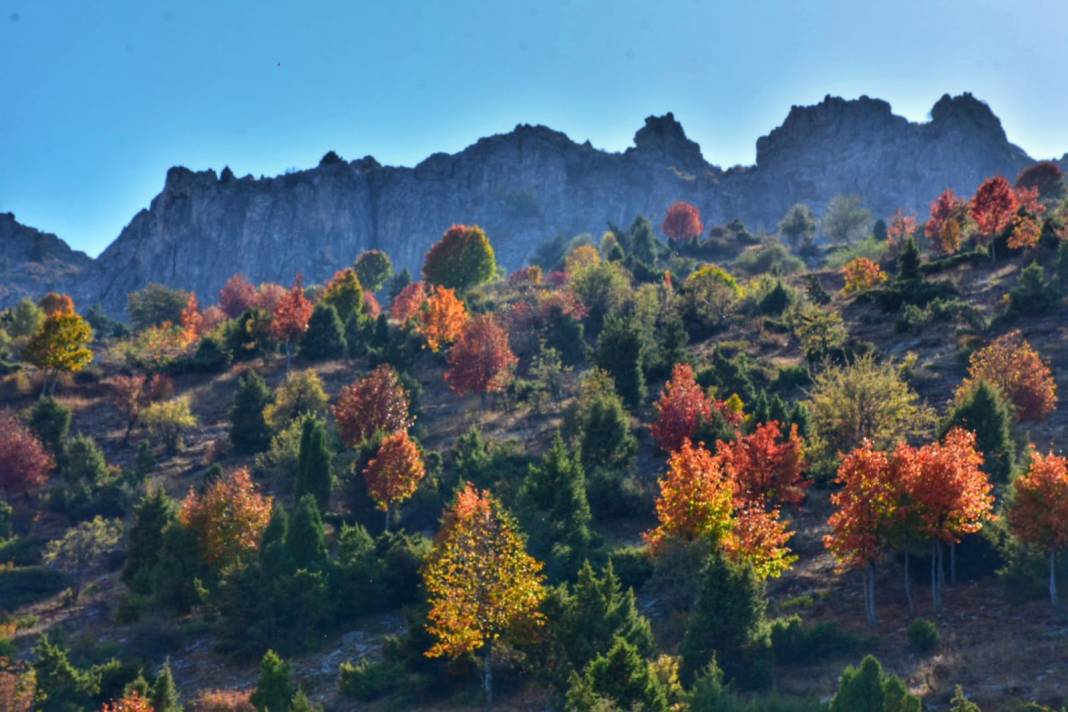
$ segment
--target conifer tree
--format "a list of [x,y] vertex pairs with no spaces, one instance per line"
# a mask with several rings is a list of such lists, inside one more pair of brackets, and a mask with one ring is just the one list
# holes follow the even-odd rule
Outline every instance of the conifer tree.
[[334,305],[319,303],[314,309],[301,342],[301,353],[304,357],[315,360],[339,358],[345,355],[347,347],[344,331],[344,325]]
[[153,492],[144,496],[134,510],[133,521],[129,529],[126,553],[126,560],[122,574],[123,580],[136,590],[145,591],[149,582],[145,580],[146,575],[152,571],[158,561],[163,541],[163,531],[176,517],[176,505],[160,487]]
[[325,425],[317,418],[307,418],[304,422],[301,439],[298,463],[298,472],[295,490],[297,498],[309,493],[314,496],[322,512],[328,508],[333,482],[332,457],[326,436]]
[[598,339],[596,359],[597,365],[612,376],[617,390],[627,406],[634,410],[645,396],[645,382],[643,370],[643,340],[639,329],[633,321],[620,316],[608,318]]
[[754,656],[754,647],[763,624],[766,604],[762,587],[753,571],[748,567],[731,562],[715,549],[708,559],[702,578],[702,586],[696,605],[691,615],[681,647],[683,679],[691,680],[715,658],[724,671],[726,678],[743,684],[753,681],[753,672],[747,669]]
[[251,702],[258,712],[289,712],[290,703],[296,691],[291,675],[291,669],[289,663],[285,661],[273,650],[268,650],[264,655],[261,661],[261,668],[256,687],[250,698]]
[[270,443],[271,432],[264,418],[264,408],[273,401],[273,395],[262,377],[256,371],[248,370],[241,377],[230,408],[230,439],[236,452],[244,455],[264,451]]
[[641,710],[645,712],[666,712],[669,708],[664,689],[651,667],[634,646],[618,637],[608,652],[597,657],[588,666],[582,678],[574,675],[567,696],[567,709],[577,712],[594,712],[607,709],[628,710]]
[[36,402],[30,412],[28,424],[31,430],[45,447],[59,460],[63,453],[63,447],[69,432],[72,416],[71,410],[67,408],[52,397],[43,397]]
[[904,249],[901,254],[898,260],[898,279],[902,281],[917,281],[922,279],[922,273],[920,267],[920,252],[914,236],[909,236]]
[[631,463],[637,450],[637,443],[631,432],[630,419],[608,373],[598,369],[591,373],[584,381],[581,389],[578,406],[574,415],[574,431],[578,432],[579,448],[583,465],[588,474],[600,469],[615,471],[625,470]]
[[285,540],[287,553],[294,568],[298,569],[319,570],[325,565],[327,555],[324,529],[319,509],[314,496],[307,494],[300,498],[290,520]]
[[274,501],[271,518],[263,533],[259,555],[259,562],[261,570],[268,579],[276,579],[290,572],[293,568],[289,556],[287,541],[289,529],[289,517],[282,502]]
[[895,676],[884,672],[879,662],[873,656],[867,655],[858,667],[849,666],[843,671],[836,694],[830,705],[830,712],[921,712],[922,706],[920,699],[909,694],[903,682]]
[[174,680],[168,658],[164,663],[154,682],[149,696],[149,700],[154,712],[183,712],[179,694]]
[[958,401],[940,428],[939,439],[955,427],[961,427],[976,433],[976,447],[983,453],[985,469],[996,482],[1004,483],[1008,481],[1016,460],[1016,445],[1012,435],[1013,413],[1008,403],[997,387],[980,380]]

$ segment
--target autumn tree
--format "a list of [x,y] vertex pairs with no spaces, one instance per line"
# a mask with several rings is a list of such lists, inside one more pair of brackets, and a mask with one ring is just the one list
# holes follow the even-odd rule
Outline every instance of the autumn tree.
[[93,353],[89,347],[93,338],[92,329],[82,317],[74,313],[60,313],[46,317],[40,328],[30,339],[24,352],[26,360],[49,373],[50,377],[45,384],[45,389],[49,392],[53,392],[60,372],[71,373],[81,371],[93,361]]
[[148,376],[141,374],[124,375],[120,374],[111,378],[108,382],[110,389],[110,399],[115,408],[122,414],[126,422],[126,428],[123,440],[127,441],[132,430],[137,423],[144,408],[150,404],[170,397],[173,393],[173,383],[167,375],[155,374]]
[[994,242],[997,236],[1012,225],[1019,206],[1016,194],[1011,185],[1003,176],[995,176],[984,181],[977,190],[970,204],[971,215],[980,234],[991,243],[991,255],[994,256]]
[[1015,185],[1016,189],[1035,189],[1042,200],[1052,202],[1058,201],[1064,197],[1066,189],[1063,172],[1058,164],[1052,161],[1040,161],[1022,170],[1017,179]]
[[68,295],[55,292],[49,292],[39,300],[38,305],[43,311],[46,317],[75,314],[75,306],[72,298]]
[[271,333],[273,338],[284,344],[286,355],[286,369],[288,373],[291,362],[292,344],[303,336],[308,329],[309,324],[313,311],[313,304],[305,297],[302,278],[298,273],[291,288],[279,300],[272,313],[271,326]]
[[390,257],[386,252],[376,249],[372,249],[363,252],[359,255],[354,264],[354,269],[361,284],[370,292],[377,292],[383,288],[386,283],[393,275],[394,270]]
[[0,410],[0,490],[7,498],[39,488],[47,481],[48,475],[55,465],[53,457],[44,447],[39,439],[20,421],[12,414],[6,411]]
[[391,302],[390,317],[396,322],[403,325],[418,315],[421,308],[427,298],[428,288],[427,284],[423,282],[412,282],[404,287]]
[[657,419],[650,427],[653,438],[664,451],[673,451],[679,448],[684,440],[693,438],[702,420],[708,420],[711,416],[712,404],[708,397],[696,382],[692,367],[688,364],[676,364],[673,368],[671,378],[663,388],[656,406]]
[[243,274],[236,274],[231,276],[220,290],[218,296],[218,304],[227,316],[232,319],[236,318],[246,311],[257,306],[257,290]]
[[722,453],[731,471],[736,487],[736,495],[744,501],[761,505],[775,503],[798,504],[803,501],[806,489],[811,483],[802,477],[805,466],[804,448],[795,424],[784,434],[778,421],[773,420],[756,427],[752,433],[741,437],[732,442],[720,442],[717,446],[717,451]]
[[888,277],[879,265],[871,259],[864,257],[856,257],[846,263],[842,269],[844,281],[843,291],[847,294],[853,294],[870,289],[886,281]]
[[369,374],[355,383],[343,387],[332,410],[343,443],[349,447],[357,447],[377,432],[390,433],[406,429],[412,425],[412,419],[409,413],[409,395],[395,370],[387,364],[381,364]]
[[82,522],[66,531],[63,536],[48,543],[42,560],[48,565],[52,566],[69,575],[72,582],[72,601],[77,602],[87,577],[101,562],[103,558],[117,547],[122,537],[123,528],[121,520],[108,520],[97,515],[93,520]]
[[202,334],[203,320],[199,307],[195,293],[190,293],[187,302],[180,315],[178,323],[182,331],[182,339],[186,345],[192,345],[199,339]]
[[216,479],[208,485],[203,493],[198,493],[191,488],[180,506],[179,519],[182,524],[196,533],[204,560],[217,568],[225,569],[240,562],[244,557],[258,549],[261,535],[270,518],[272,498],[260,494],[247,468],[240,468]]
[[788,523],[782,516],[778,507],[767,508],[763,502],[742,500],[737,502],[730,529],[723,541],[724,552],[731,560],[751,568],[757,579],[763,581],[769,578],[776,578],[786,571],[798,558],[787,545],[793,534],[788,528]]
[[385,529],[389,528],[391,508],[412,496],[426,473],[422,457],[417,446],[404,429],[390,434],[383,439],[374,458],[369,461],[363,472],[368,492],[380,510],[385,512]]
[[155,712],[154,708],[148,698],[142,695],[138,691],[134,690],[127,693],[121,697],[109,703],[104,703],[101,712]]
[[191,429],[197,426],[199,421],[191,411],[188,398],[183,397],[169,400],[151,403],[141,411],[140,420],[148,429],[150,433],[162,443],[166,451],[170,454],[174,454],[181,448],[184,434]]
[[328,410],[329,397],[324,389],[321,377],[315,369],[287,373],[284,381],[275,389],[272,401],[263,410],[264,421],[275,432],[284,430],[288,425],[302,416],[310,414],[319,417],[325,417]]
[[662,232],[674,243],[691,241],[699,237],[704,230],[699,211],[694,205],[679,200],[668,207],[662,226]]
[[441,239],[431,247],[426,256],[422,272],[424,280],[432,284],[439,285],[462,292],[474,286],[490,281],[496,275],[497,267],[494,250],[484,231],[479,226],[453,225],[446,231]]
[[887,238],[891,246],[903,244],[911,237],[913,236],[917,229],[917,222],[914,215],[899,208],[892,216],[889,224],[887,228]]
[[481,651],[483,659],[483,685],[488,704],[492,704],[492,647],[506,631],[521,623],[540,625],[543,621],[539,608],[546,595],[540,563],[526,553],[523,539],[512,516],[491,493],[477,490],[469,483],[460,490],[445,516],[422,576],[430,606],[426,629],[436,641],[426,654],[430,658],[445,656],[453,658]]
[[680,448],[670,454],[666,473],[658,480],[659,494],[655,504],[659,525],[642,536],[654,551],[660,548],[666,540],[673,538],[692,541],[704,538],[718,539],[730,530],[733,506],[733,486],[728,468],[722,456],[713,454],[701,444],[694,445],[686,438]]
[[5,656],[0,656],[0,708],[8,712],[32,712],[36,688],[36,678],[35,671],[27,663],[13,660]]
[[1049,367],[1017,329],[1003,335],[981,349],[973,353],[969,361],[968,376],[958,389],[957,396],[958,400],[968,393],[976,382],[985,381],[998,387],[1014,406],[1016,417],[1020,422],[1041,420],[1053,412],[1057,403],[1056,383]]
[[1012,231],[1007,242],[1008,249],[1030,249],[1038,245],[1042,230],[1042,227],[1038,220],[1028,215],[1020,215],[1015,218]]
[[469,318],[463,302],[457,298],[455,291],[437,284],[417,312],[418,330],[425,340],[428,348],[434,352],[438,352],[445,346],[457,340]]
[[1049,592],[1051,604],[1057,605],[1058,599],[1056,580],[1056,553],[1068,547],[1068,459],[1050,453],[1046,455],[1036,452],[1032,454],[1028,472],[1013,480],[1013,496],[1008,513],[1008,521],[1013,532],[1022,542],[1047,551],[1049,565]]
[[976,450],[974,433],[956,427],[948,433],[942,442],[931,442],[915,450],[900,444],[894,457],[901,463],[895,478],[905,482],[909,513],[917,518],[920,535],[932,542],[932,597],[935,610],[941,607],[942,597],[944,544],[957,544],[963,535],[977,532],[991,513],[993,505],[992,489],[986,474],[980,469],[983,461],[982,455]]
[[511,379],[518,360],[509,346],[507,334],[492,314],[483,314],[470,319],[464,327],[449,356],[449,366],[445,373],[444,378],[452,390],[460,395],[479,393],[484,403],[486,394],[502,391]]

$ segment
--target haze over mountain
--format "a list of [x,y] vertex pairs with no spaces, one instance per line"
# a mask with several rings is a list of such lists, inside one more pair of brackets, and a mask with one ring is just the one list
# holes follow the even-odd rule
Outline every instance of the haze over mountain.
[[504,266],[514,270],[542,242],[559,234],[600,233],[610,222],[625,225],[642,213],[658,223],[669,203],[683,199],[700,207],[706,226],[739,218],[754,228],[771,231],[790,205],[803,201],[820,214],[834,195],[857,194],[878,217],[902,207],[923,216],[931,199],[946,186],[967,195],[986,177],[1000,173],[1012,178],[1033,159],[1009,141],[998,118],[985,103],[967,94],[938,99],[927,122],[915,123],[893,113],[888,102],[864,97],[852,101],[828,96],[819,105],[792,108],[783,124],[758,140],[755,166],[724,170],[707,162],[672,114],[648,118],[627,151],[609,154],[544,126],[519,125],[509,133],[484,138],[456,154],[434,154],[412,168],[383,166],[370,156],[347,162],[329,153],[317,167],[271,178],[236,177],[229,169],[194,172],[178,166],[168,171],[163,189],[95,261],[70,249],[59,239],[18,224],[10,214],[1,215],[0,305],[53,289],[69,290],[81,304],[101,303],[110,313],[124,313],[127,293],[154,281],[195,291],[208,303],[231,274],[242,272],[252,280],[289,283],[298,271],[310,282],[322,281],[370,247],[388,251],[397,266],[417,271],[425,251],[453,222],[478,223],[486,229]]

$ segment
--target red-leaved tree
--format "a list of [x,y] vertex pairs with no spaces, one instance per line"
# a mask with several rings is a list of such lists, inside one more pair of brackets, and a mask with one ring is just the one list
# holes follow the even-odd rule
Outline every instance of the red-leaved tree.
[[1003,335],[972,355],[969,362],[968,377],[957,390],[958,399],[963,398],[978,381],[985,381],[998,387],[1014,406],[1016,417],[1019,421],[1035,421],[1046,418],[1057,406],[1057,388],[1050,368],[1017,329]]
[[384,438],[374,458],[369,461],[363,472],[369,494],[379,508],[385,512],[386,529],[390,523],[390,508],[412,496],[425,475],[425,466],[417,446],[405,430],[399,430]]
[[52,457],[33,433],[11,413],[0,410],[0,491],[7,497],[28,492],[40,487],[47,481],[48,475],[55,465]]
[[1049,573],[1048,585],[1051,603],[1057,606],[1058,598],[1056,580],[1056,553],[1068,547],[1068,459],[1050,453],[1046,455],[1034,451],[1027,473],[1015,479],[1013,483],[1014,496],[1008,514],[1008,520],[1013,533],[1023,542],[1046,551],[1048,555]]
[[258,550],[261,536],[269,521],[272,508],[272,498],[260,494],[247,468],[240,468],[213,481],[202,494],[191,489],[180,505],[179,520],[196,533],[201,547],[201,552],[208,564],[223,569],[238,562],[244,556]]
[[307,331],[310,318],[313,311],[313,304],[305,297],[302,276],[298,274],[291,288],[278,301],[273,311],[271,323],[271,334],[273,338],[285,344],[286,358],[286,371],[290,371],[292,343]]
[[692,367],[687,364],[677,364],[673,367],[671,379],[665,384],[656,405],[657,419],[650,427],[653,438],[662,449],[670,452],[678,449],[686,439],[692,439],[695,435],[702,419],[707,420],[711,417],[712,404],[708,397],[696,382]]
[[517,360],[509,345],[507,334],[492,314],[483,314],[470,319],[464,327],[459,338],[453,346],[449,356],[449,365],[444,377],[451,389],[458,394],[479,394],[485,401],[485,394],[502,391],[511,379]]
[[887,227],[887,237],[890,244],[895,245],[903,244],[916,232],[917,226],[917,222],[915,216],[900,209],[893,214]]
[[377,432],[390,433],[410,427],[412,419],[409,413],[409,395],[395,370],[389,364],[381,364],[365,377],[354,383],[344,387],[332,409],[342,441],[349,447],[357,447]]
[[1016,194],[1011,185],[1003,176],[995,176],[984,181],[977,190],[970,204],[972,217],[980,234],[990,242],[992,256],[994,243],[997,236],[1013,224],[1019,205]]
[[676,242],[692,240],[700,236],[704,230],[699,210],[691,204],[683,201],[679,201],[672,204],[668,209],[662,225],[662,230],[671,240]]
[[229,318],[236,318],[245,311],[256,306],[258,297],[257,290],[244,275],[239,274],[232,275],[220,290],[218,297],[218,305]]
[[420,281],[407,284],[392,301],[390,308],[390,317],[396,322],[403,325],[416,316],[427,297],[427,287],[426,283]]
[[805,463],[803,443],[794,424],[784,438],[779,422],[773,420],[756,427],[753,433],[743,436],[732,442],[719,442],[716,451],[722,453],[732,472],[736,487],[736,497],[745,502],[763,505],[778,502],[789,504],[798,504],[804,499],[806,489],[811,483],[802,476]]

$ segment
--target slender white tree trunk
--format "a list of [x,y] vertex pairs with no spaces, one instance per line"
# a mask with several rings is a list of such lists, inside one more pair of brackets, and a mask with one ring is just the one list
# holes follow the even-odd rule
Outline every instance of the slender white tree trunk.
[[485,646],[485,650],[483,664],[483,686],[487,707],[493,707],[492,672],[492,644],[488,641]]

